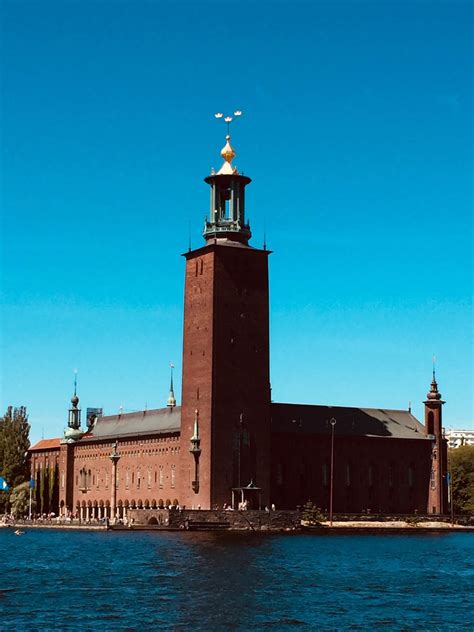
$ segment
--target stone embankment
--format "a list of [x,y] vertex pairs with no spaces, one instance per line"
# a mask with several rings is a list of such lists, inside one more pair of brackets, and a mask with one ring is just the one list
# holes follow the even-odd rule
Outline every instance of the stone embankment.
[[326,520],[315,525],[304,522],[301,511],[239,511],[156,509],[130,510],[127,522],[114,525],[103,522],[93,522],[67,521],[56,519],[32,522],[26,520],[15,522],[9,521],[5,523],[0,522],[0,527],[24,530],[31,529],[108,530],[106,529],[121,530],[211,531],[282,532],[341,533],[353,532],[376,533],[385,532],[390,533],[467,531],[474,532],[474,519],[465,516],[458,519],[454,525],[447,516],[388,516],[383,520],[382,516],[342,515],[335,516],[332,525]]
[[323,531],[336,530],[340,531],[371,530],[401,531],[426,530],[436,531],[451,530],[474,531],[474,526],[468,519],[462,524],[452,524],[447,516],[388,516],[384,519],[380,516],[355,515],[335,516],[332,526],[326,520],[314,526],[304,523],[301,511],[240,511],[194,510],[137,509],[129,512],[129,527],[140,529],[149,528],[175,530],[217,530],[273,532],[310,531]]
[[408,522],[404,520],[374,521],[362,521],[333,521],[332,527],[328,521],[322,522],[318,525],[311,525],[302,523],[302,529],[306,531],[315,531],[332,530],[340,532],[349,531],[363,531],[367,532],[371,531],[378,532],[382,531],[393,532],[434,531],[438,532],[457,531],[470,531],[474,533],[474,526],[456,524],[452,525],[450,522],[438,521],[430,521]]
[[0,523],[0,528],[8,528],[24,530],[25,529],[52,529],[61,530],[65,529],[74,530],[84,530],[103,531],[108,529],[107,525],[102,523],[87,523],[78,521],[73,523],[69,522],[55,522],[51,521],[43,522],[17,521],[19,522],[5,523]]
[[301,528],[301,514],[297,511],[251,511],[185,510],[144,509],[140,510],[136,509],[129,512],[129,523],[134,527],[141,527],[146,525],[151,527],[186,530],[218,530],[263,531],[294,531]]

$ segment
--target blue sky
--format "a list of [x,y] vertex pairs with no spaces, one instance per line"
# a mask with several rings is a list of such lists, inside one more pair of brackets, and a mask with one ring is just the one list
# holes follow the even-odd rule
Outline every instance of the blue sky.
[[472,375],[472,4],[467,2],[241,2],[236,4],[213,2],[2,2],[1,186],[2,238],[1,406],[27,405],[34,439],[62,435],[76,368],[81,406],[103,406],[106,413],[165,405],[171,360],[176,364],[176,392],[180,392],[184,261],[179,254],[202,243],[201,231],[209,197],[203,178],[220,165],[225,128],[212,118],[215,111],[245,111],[231,132],[238,167],[253,179],[246,202],[255,246],[262,246],[265,225],[270,249],[272,390],[274,400],[405,409],[410,400],[419,419],[430,379],[432,355],[436,355],[439,386],[445,400],[445,427],[473,427]]

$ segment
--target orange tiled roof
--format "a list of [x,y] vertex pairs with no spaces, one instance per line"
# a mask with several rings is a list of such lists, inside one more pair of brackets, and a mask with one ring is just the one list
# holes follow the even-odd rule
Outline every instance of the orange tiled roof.
[[35,451],[55,449],[60,447],[60,443],[61,439],[59,438],[55,438],[51,439],[43,439],[38,442],[34,445],[30,447],[29,451]]

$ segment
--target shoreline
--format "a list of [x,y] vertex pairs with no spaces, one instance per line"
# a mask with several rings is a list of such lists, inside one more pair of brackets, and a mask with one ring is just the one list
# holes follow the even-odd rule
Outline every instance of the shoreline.
[[[389,522],[334,522],[331,527],[328,522],[317,525],[302,525],[296,528],[276,529],[265,528],[255,529],[229,528],[217,530],[232,533],[287,534],[326,534],[363,532],[369,534],[385,533],[402,534],[425,533],[469,532],[474,533],[474,526],[454,525],[441,522],[429,522],[414,524],[393,521]],[[183,529],[178,527],[155,525],[109,525],[75,524],[34,524],[13,523],[9,524],[0,524],[0,528],[15,530],[44,529],[82,531],[115,531],[125,532],[142,531],[153,532],[217,532],[215,528]]]

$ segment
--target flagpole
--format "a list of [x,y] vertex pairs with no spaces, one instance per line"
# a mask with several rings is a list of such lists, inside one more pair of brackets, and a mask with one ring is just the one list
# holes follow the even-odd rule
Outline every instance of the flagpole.
[[29,490],[29,520],[31,523],[32,515],[32,488],[30,483]]

